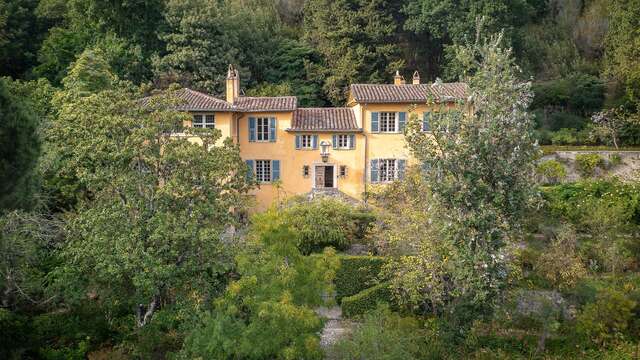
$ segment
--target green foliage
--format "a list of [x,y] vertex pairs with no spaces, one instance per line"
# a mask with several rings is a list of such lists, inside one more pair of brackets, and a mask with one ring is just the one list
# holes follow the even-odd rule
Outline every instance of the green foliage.
[[186,115],[175,110],[176,99],[171,92],[158,94],[149,98],[146,107],[139,102],[139,95],[117,81],[105,68],[105,61],[87,51],[64,81],[65,88],[56,98],[58,117],[48,132],[48,138],[57,148],[63,161],[61,172],[73,176],[89,196],[81,200],[76,213],[66,219],[66,241],[60,253],[63,264],[56,272],[55,285],[64,292],[69,303],[75,303],[92,291],[99,297],[105,313],[125,309],[134,316],[138,327],[146,325],[161,306],[171,304],[184,297],[194,303],[216,291],[226,280],[223,274],[231,268],[230,250],[222,238],[225,230],[238,220],[232,209],[243,210],[244,194],[249,188],[237,146],[228,141],[221,145],[209,148],[221,135],[217,130],[192,129],[204,142],[196,145],[186,139],[167,136],[168,132],[181,127]]
[[[413,153],[428,171],[423,172],[434,200],[425,218],[435,219],[434,225],[438,233],[433,247],[418,247],[418,256],[406,261],[400,274],[423,274],[414,278],[430,280],[414,282],[413,294],[421,294],[425,302],[432,302],[431,296],[448,308],[441,311],[460,314],[468,325],[474,316],[484,312],[479,308],[489,309],[506,282],[506,259],[499,255],[507,242],[516,237],[528,209],[532,205],[535,193],[533,174],[536,159],[539,153],[533,137],[533,119],[527,111],[531,96],[528,84],[522,83],[510,52],[501,47],[502,37],[496,36],[466,47],[458,47],[459,63],[467,65],[469,77],[464,79],[470,86],[469,92],[474,99],[474,112],[467,112],[464,103],[457,103],[461,111],[441,111],[432,114],[430,135],[421,131],[420,121],[414,116],[407,125],[406,140]],[[429,232],[429,227],[424,227],[424,233]],[[423,291],[430,286],[432,291]]]
[[566,168],[561,163],[556,160],[550,160],[539,163],[536,168],[536,172],[542,179],[544,183],[550,184],[554,184],[562,181],[566,178],[567,174]]
[[390,74],[403,66],[399,47],[394,37],[398,27],[391,10],[394,2],[386,0],[357,1],[343,0],[314,0],[306,1],[304,7],[303,36],[304,41],[323,55],[324,64],[313,66],[313,76],[319,80],[328,99],[336,106],[346,101],[346,89],[350,84],[362,82],[371,83],[387,82]]
[[394,305],[391,289],[389,287],[389,283],[384,282],[366,289],[354,295],[342,298],[341,305],[343,315],[347,317],[352,317],[365,314],[377,308],[379,304],[383,304]]
[[606,73],[614,77],[624,85],[627,95],[631,100],[636,103],[640,101],[640,65],[637,60],[640,56],[640,40],[637,34],[637,30],[640,26],[640,2],[637,0],[611,0],[609,6],[609,30],[606,37]]
[[550,245],[539,257],[535,264],[535,270],[554,286],[561,289],[573,287],[582,277],[586,276],[587,271],[577,251],[577,237],[574,229],[569,225],[563,225],[555,236]]
[[563,128],[551,134],[551,143],[554,145],[574,145],[578,143],[576,136],[576,132],[574,129]]
[[618,340],[624,340],[629,334],[628,332],[630,324],[634,316],[634,309],[637,303],[631,299],[623,292],[613,289],[606,289],[598,294],[594,303],[587,304],[577,318],[577,328],[578,332],[585,336],[591,341],[600,346],[609,344]]
[[34,171],[40,154],[41,140],[38,131],[41,122],[37,115],[32,102],[14,95],[14,86],[9,79],[0,78],[0,213],[7,210],[19,208],[28,209],[34,205],[35,177]]
[[283,224],[300,234],[298,248],[305,254],[322,251],[325,247],[330,246],[340,250],[346,250],[352,243],[366,239],[371,224],[375,219],[367,209],[355,207],[339,200],[328,198],[322,198],[309,201],[302,199],[294,199],[285,204],[280,208],[275,207],[262,214],[256,214],[252,219],[254,231],[259,234],[273,226]]
[[604,164],[603,158],[598,154],[577,154],[575,160],[576,168],[580,174],[584,177],[589,177],[593,176],[597,168],[601,168]]
[[418,319],[410,317],[404,317],[390,311],[388,307],[382,306],[363,315],[360,323],[349,337],[342,339],[327,351],[328,357],[338,359],[367,359],[372,360],[381,359],[440,359],[445,357],[446,351],[444,345],[438,340],[436,332],[422,328]]
[[296,234],[281,225],[264,233],[255,248],[248,248],[238,259],[238,271],[240,279],[229,284],[223,297],[215,301],[215,309],[207,314],[186,340],[180,355],[184,359],[199,358],[218,359],[239,358],[262,359],[266,358],[289,359],[299,358],[318,359],[322,357],[317,335],[322,326],[322,322],[310,307],[322,304],[322,295],[331,292],[332,282],[338,263],[334,253],[328,250],[321,256],[303,256],[297,248]]
[[354,295],[370,287],[378,282],[382,269],[386,262],[385,258],[381,257],[365,256],[353,256],[345,255],[339,257],[340,261],[340,266],[338,270],[334,281],[336,289],[336,301],[340,302],[342,298]]
[[622,159],[620,155],[618,154],[610,154],[609,157],[609,161],[611,165],[611,166],[615,167],[621,164],[622,163]]
[[601,80],[594,76],[586,74],[577,73],[564,78],[534,85],[532,89],[535,95],[534,100],[531,104],[532,108],[561,107],[574,114],[582,116],[588,116],[592,113],[601,109],[603,105],[605,96],[605,85]]

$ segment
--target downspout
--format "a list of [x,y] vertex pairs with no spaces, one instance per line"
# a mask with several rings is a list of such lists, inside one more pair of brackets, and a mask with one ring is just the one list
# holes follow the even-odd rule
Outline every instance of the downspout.
[[366,104],[363,104],[361,108],[361,114],[360,118],[362,119],[362,126],[365,145],[364,148],[364,171],[363,175],[364,195],[364,203],[367,204],[368,195],[368,191],[367,176],[369,168],[368,153],[368,137],[365,128],[365,124],[366,120],[364,116],[366,112],[365,113],[365,108]]

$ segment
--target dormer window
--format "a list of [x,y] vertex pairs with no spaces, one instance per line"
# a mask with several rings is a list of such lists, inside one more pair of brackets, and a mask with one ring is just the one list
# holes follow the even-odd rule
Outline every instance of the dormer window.
[[215,118],[214,114],[195,114],[194,113],[193,118],[192,126],[196,128],[215,128]]

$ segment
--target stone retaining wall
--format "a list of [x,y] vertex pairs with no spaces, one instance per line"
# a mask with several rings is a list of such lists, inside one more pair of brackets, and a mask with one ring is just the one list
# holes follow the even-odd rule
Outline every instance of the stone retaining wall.
[[[605,160],[605,168],[597,168],[594,177],[602,177],[615,176],[624,181],[636,180],[640,179],[640,151],[614,151],[596,150],[594,151],[559,151],[545,156],[539,161],[555,160],[563,164],[567,170],[567,176],[565,181],[575,181],[580,179],[581,177],[576,168],[575,158],[579,154],[598,154]],[[610,157],[615,154],[621,157],[621,163],[614,166],[611,164]]]

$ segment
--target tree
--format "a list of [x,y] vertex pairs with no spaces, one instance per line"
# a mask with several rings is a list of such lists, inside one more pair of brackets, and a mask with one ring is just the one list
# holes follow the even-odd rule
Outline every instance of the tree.
[[640,65],[637,60],[640,56],[640,6],[640,1],[636,0],[613,0],[609,2],[609,30],[607,33],[605,43],[605,55],[606,73],[623,84],[631,101],[636,103],[640,103]]
[[179,1],[168,1],[166,15],[169,30],[160,37],[166,42],[167,54],[163,57],[155,60],[155,74],[158,79],[165,79],[212,93],[223,93],[223,87],[227,69],[229,64],[237,64],[243,60],[243,55],[239,50],[239,39],[237,33],[231,31],[231,17],[226,13],[223,5],[215,1],[201,0]]
[[323,56],[324,64],[313,67],[313,73],[323,84],[323,88],[329,100],[335,105],[343,103],[346,98],[346,89],[350,84],[361,82],[379,83],[387,81],[393,72],[403,67],[399,48],[394,37],[398,25],[389,10],[393,3],[385,0],[365,1],[336,0],[338,1],[321,0],[307,1],[304,8],[303,40]]
[[407,127],[406,140],[414,154],[423,164],[424,174],[433,197],[432,215],[439,236],[444,242],[440,258],[449,263],[443,285],[445,305],[454,314],[461,310],[464,316],[476,316],[489,309],[504,285],[508,271],[505,247],[518,237],[523,219],[534,195],[534,160],[539,152],[533,138],[533,120],[526,110],[532,99],[530,84],[521,81],[510,51],[501,47],[503,36],[499,35],[466,47],[456,47],[459,64],[466,64],[467,70],[463,79],[469,86],[467,101],[458,103],[455,109],[443,107],[431,113],[430,133],[421,132],[421,123],[414,115]]
[[[223,282],[230,263],[225,235],[237,221],[236,211],[241,211],[244,203],[243,193],[250,189],[245,177],[246,172],[237,147],[228,140],[219,146],[214,146],[221,133],[217,130],[182,129],[182,122],[189,116],[174,109],[178,102],[171,92],[154,95],[144,104],[139,101],[139,93],[104,70],[105,61],[85,51],[64,81],[65,88],[57,97],[58,117],[48,132],[48,139],[64,150],[63,172],[72,175],[85,190],[87,197],[81,198],[75,214],[70,214],[66,226],[67,241],[60,253],[64,263],[57,271],[58,284],[65,292],[70,303],[97,297],[107,313],[122,309],[134,316],[138,327],[146,326],[159,309],[180,299],[184,303],[196,303],[204,300]],[[202,141],[199,145],[181,137],[173,137],[168,134],[177,129],[198,136]]]
[[219,359],[240,358],[263,359],[268,358],[291,359],[299,358],[312,359],[323,358],[317,335],[323,324],[311,307],[322,305],[322,294],[331,292],[333,278],[339,262],[334,251],[328,249],[320,256],[303,256],[297,248],[298,235],[284,226],[273,226],[258,235],[258,242],[245,244],[244,249],[237,258],[240,279],[229,284],[222,298],[216,301],[214,309],[207,313],[186,339],[180,358],[190,359],[197,358]]
[[549,247],[540,256],[535,265],[537,271],[545,278],[555,286],[561,288],[572,288],[581,278],[585,276],[587,271],[580,257],[577,253],[577,236],[574,229],[571,225],[564,225],[559,230]]
[[618,148],[618,144],[621,134],[625,128],[633,125],[637,125],[640,121],[640,114],[631,114],[622,107],[598,112],[592,116],[592,121],[594,125],[593,129],[594,135],[604,138],[609,138],[617,150]]
[[40,153],[41,142],[38,132],[40,121],[32,109],[31,103],[14,95],[12,90],[14,86],[7,78],[0,78],[0,213],[8,209],[28,209],[32,206],[34,201],[35,182],[34,172]]

